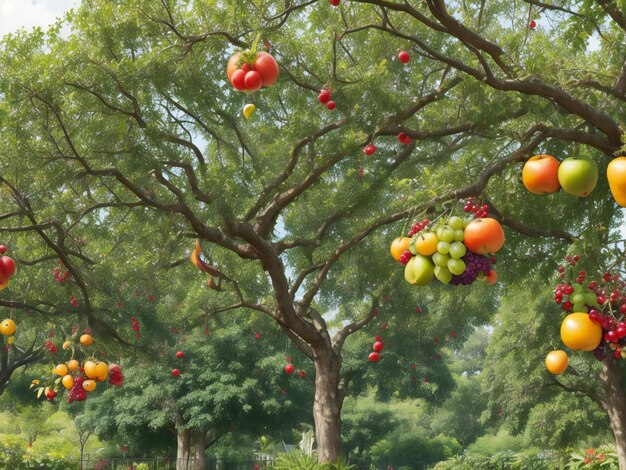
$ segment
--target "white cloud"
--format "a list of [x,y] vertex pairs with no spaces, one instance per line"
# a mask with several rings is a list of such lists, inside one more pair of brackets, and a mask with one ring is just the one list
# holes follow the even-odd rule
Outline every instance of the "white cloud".
[[57,18],[61,18],[65,12],[74,6],[78,6],[79,0],[0,0],[0,36],[10,32],[13,32],[20,28],[30,29],[36,26],[40,26],[44,28],[55,22]]

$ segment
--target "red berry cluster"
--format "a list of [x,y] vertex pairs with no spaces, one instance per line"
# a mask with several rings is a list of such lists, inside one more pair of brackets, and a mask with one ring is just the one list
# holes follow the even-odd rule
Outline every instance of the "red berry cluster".
[[368,145],[364,147],[363,152],[366,154],[364,155],[370,156],[374,154],[376,150],[376,146],[373,144],[368,144]]
[[54,354],[55,353],[58,351],[56,344],[51,340],[46,340],[45,345],[45,347],[49,352]]
[[377,362],[379,361],[381,357],[380,353],[384,349],[384,345],[380,336],[376,336],[375,341],[372,346],[373,352],[370,353],[368,358],[370,362]]
[[78,301],[76,297],[77,296],[71,295],[69,299],[70,300],[70,304],[74,307],[78,307],[79,306]]
[[139,339],[141,338],[140,327],[140,325],[135,316],[131,317],[131,322],[133,323],[133,327],[132,328],[135,333],[136,331],[136,338]]
[[[71,276],[70,272],[67,270],[61,271],[61,267],[56,267],[53,272],[53,276],[54,276],[56,282],[60,284],[64,284]],[[60,265],[63,263],[60,259],[56,262]]]
[[489,214],[489,206],[486,204],[480,206],[475,203],[472,197],[470,197],[464,206],[464,211],[467,213],[473,213],[476,218],[486,218]]
[[87,392],[83,388],[82,384],[87,378],[83,376],[78,376],[74,378],[73,385],[69,393],[68,398],[68,403],[72,403],[74,400],[79,401],[84,401],[87,397]]
[[364,171],[363,167],[359,167],[358,171],[358,175],[359,177],[363,177],[364,173]]
[[109,384],[110,384],[116,387],[120,387],[123,383],[123,376],[120,365],[112,365],[109,369]]
[[400,264],[405,265],[407,264],[414,255],[408,250],[405,250],[401,255],[399,260]]
[[410,137],[404,132],[400,132],[398,135],[398,140],[401,144],[406,145],[410,145],[413,143],[413,139]]
[[417,222],[413,224],[413,225],[408,233],[408,237],[411,237],[425,228],[430,224],[430,220],[428,219],[424,219],[420,222]]
[[603,330],[603,337],[598,347],[593,352],[594,357],[599,360],[603,360],[611,351],[614,359],[626,358],[626,324],[624,316],[626,312],[626,282],[617,274],[606,271],[599,280],[592,280],[586,283],[587,271],[575,269],[581,257],[568,255],[565,259],[565,263],[557,268],[560,278],[566,280],[556,285],[554,293],[554,300],[565,312],[580,311],[587,311],[590,320],[600,325]]
[[330,110],[334,110],[336,107],[336,103],[329,98],[331,98],[331,94],[330,90],[326,89],[321,89],[318,97],[318,101],[322,104],[325,104],[327,109]]

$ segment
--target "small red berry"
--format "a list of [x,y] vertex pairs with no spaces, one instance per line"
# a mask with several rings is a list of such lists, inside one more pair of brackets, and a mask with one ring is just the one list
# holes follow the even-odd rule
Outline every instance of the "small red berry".
[[183,351],[180,351],[176,352],[176,357],[179,358],[179,359],[184,357],[184,353]]
[[380,359],[380,354],[377,352],[371,352],[368,357],[370,362],[378,362]]
[[295,369],[296,368],[292,365],[294,364],[287,364],[285,367],[285,372],[289,375],[293,373]]
[[371,144],[370,144],[365,147],[364,148],[363,150],[366,155],[369,156],[373,155],[375,153],[376,149],[375,145]]
[[380,341],[376,341],[373,345],[372,347],[373,351],[380,353],[384,348],[384,344]]
[[400,62],[405,64],[409,62],[410,61],[410,57],[409,53],[405,51],[401,51],[398,55],[398,59]]
[[334,6],[339,6],[340,2],[340,0],[329,0],[330,4]]
[[255,335],[255,339],[261,339],[262,335],[260,333],[256,333]]
[[181,375],[181,371],[178,369],[174,369],[171,371],[171,375],[175,377],[177,377]]
[[305,376],[306,374],[304,370],[301,370],[299,374],[301,376],[299,377],[305,378]]
[[4,255],[5,253],[6,255],[7,249],[6,245],[0,245],[0,254]]
[[333,101],[328,101],[326,104],[327,109],[330,110],[334,110],[336,107],[336,103]]
[[318,97],[319,102],[323,104],[327,104],[330,100],[331,95],[330,91],[326,89],[322,89]]
[[529,23],[529,28],[531,29],[535,29],[537,25],[536,21],[535,20],[531,20]]

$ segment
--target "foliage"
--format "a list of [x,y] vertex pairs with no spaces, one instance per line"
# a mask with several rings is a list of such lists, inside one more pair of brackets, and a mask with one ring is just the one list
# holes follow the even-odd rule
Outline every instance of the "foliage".
[[606,446],[596,449],[592,448],[585,450],[584,453],[570,453],[570,459],[564,467],[568,469],[596,469],[619,470],[619,464],[615,448]]
[[355,467],[348,464],[341,459],[335,463],[328,463],[318,464],[315,455],[307,455],[299,449],[291,452],[279,454],[273,464],[270,468],[274,470],[351,470]]
[[476,469],[487,470],[499,470],[503,468],[511,470],[550,470],[561,467],[560,460],[557,456],[546,455],[538,450],[529,450],[519,453],[504,451],[488,456],[465,453],[448,460],[439,463],[433,467],[433,470],[472,470]]

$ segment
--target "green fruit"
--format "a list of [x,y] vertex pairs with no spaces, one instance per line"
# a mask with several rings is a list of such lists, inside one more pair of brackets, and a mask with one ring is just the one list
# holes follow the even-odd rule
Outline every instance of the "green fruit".
[[585,305],[581,303],[576,304],[576,302],[573,306],[573,311],[576,312],[585,312],[586,310]]
[[436,265],[442,267],[446,267],[448,262],[450,258],[449,255],[437,252],[433,254],[432,259],[435,264]]
[[449,252],[451,257],[454,258],[460,258],[464,256],[466,254],[467,250],[466,246],[461,242],[455,241],[457,242],[453,242],[450,246]]
[[414,285],[425,286],[431,282],[434,274],[434,266],[429,258],[418,254],[410,260],[405,267],[405,273],[404,271],[405,278],[408,282]]
[[465,225],[465,224],[464,220],[460,217],[456,216],[451,216],[453,217],[450,217],[447,223],[453,230],[464,229]]
[[454,241],[463,241],[464,239],[464,229],[458,229],[454,230],[454,235],[453,237]]
[[590,291],[589,291],[584,294],[585,301],[584,303],[590,306],[596,306],[597,304],[597,299],[596,294]]
[[447,266],[451,273],[455,275],[460,275],[465,271],[466,267],[465,263],[464,261],[460,259],[455,259],[453,258],[448,261]]
[[449,284],[452,278],[452,274],[451,273],[447,268],[447,267],[436,266],[434,270],[434,274],[436,278],[440,281],[445,284]]
[[558,169],[558,180],[565,192],[581,197],[586,197],[592,192],[596,185],[598,178],[598,168],[595,161],[587,158],[571,157],[562,161]]
[[[584,305],[585,301],[585,296],[581,293],[576,293],[571,296],[569,300],[574,304],[580,305]],[[575,309],[575,311],[584,311],[579,309]]]
[[448,254],[450,251],[450,246],[451,246],[449,242],[445,242],[441,241],[437,244],[437,252],[446,255],[444,254]]
[[413,255],[417,255],[418,253],[416,249],[415,244],[417,240],[417,237],[414,235],[411,240],[410,244],[409,245],[409,250]]
[[437,236],[440,241],[448,242],[448,243],[453,241],[454,237],[454,233],[453,229],[446,225],[439,228],[436,233]]

